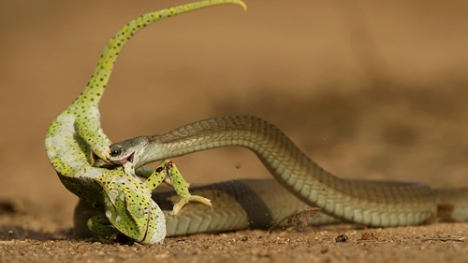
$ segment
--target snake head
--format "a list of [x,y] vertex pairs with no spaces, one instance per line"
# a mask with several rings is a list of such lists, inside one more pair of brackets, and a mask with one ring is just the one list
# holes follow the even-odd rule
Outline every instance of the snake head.
[[104,168],[111,169],[116,167],[125,165],[127,163],[131,163],[137,168],[144,164],[139,163],[141,155],[144,153],[148,144],[148,137],[144,136],[140,136],[120,142],[112,144],[110,147],[110,151],[108,161],[104,160],[101,158],[96,158],[94,162],[94,166]]
[[123,143],[116,143],[118,144],[111,145],[110,156],[110,162],[117,165],[122,165],[128,162],[129,162],[133,163],[135,155],[136,150],[134,148],[136,147],[130,147],[124,148],[122,144]]

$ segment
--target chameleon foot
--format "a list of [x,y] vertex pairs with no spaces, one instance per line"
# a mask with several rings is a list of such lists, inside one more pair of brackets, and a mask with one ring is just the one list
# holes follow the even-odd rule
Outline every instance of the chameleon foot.
[[87,225],[90,230],[100,236],[106,239],[110,239],[120,233],[119,232],[110,222],[103,213],[92,217],[87,221]]
[[211,202],[209,199],[199,196],[190,194],[187,183],[176,166],[173,162],[169,160],[165,160],[157,167],[154,174],[146,181],[149,185],[154,187],[158,185],[164,178],[169,177],[171,183],[176,192],[180,199],[173,207],[173,214],[174,216],[178,215],[184,206],[191,202],[198,202],[211,207]]
[[174,205],[172,214],[174,215],[172,216],[177,216],[185,205],[186,205],[190,202],[196,202],[201,203],[207,206],[212,207],[211,200],[208,199],[201,196],[193,195],[191,195],[187,197],[181,197],[178,203]]

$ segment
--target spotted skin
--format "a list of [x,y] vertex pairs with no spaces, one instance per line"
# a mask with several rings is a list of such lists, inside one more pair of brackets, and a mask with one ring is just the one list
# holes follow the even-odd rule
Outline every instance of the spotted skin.
[[[97,158],[106,162],[110,155],[110,141],[101,128],[98,104],[104,92],[118,55],[128,40],[141,29],[159,20],[201,8],[222,4],[233,3],[246,8],[243,2],[236,0],[208,0],[165,9],[143,15],[133,20],[123,27],[111,40],[106,47],[91,78],[82,93],[74,100],[70,106],[55,119],[47,130],[45,144],[48,157],[64,186],[74,194],[95,206],[103,206],[110,216],[94,218],[93,229],[104,236],[114,235],[116,229],[123,234],[143,243],[160,243],[164,238],[162,228],[165,228],[160,210],[148,195],[154,187],[136,177],[133,166],[129,163],[111,170],[91,166]],[[157,172],[153,177],[162,177]],[[123,200],[114,196],[124,196]],[[101,227],[107,223],[108,227]]]
[[[105,214],[92,217],[87,222],[88,228],[106,238],[110,238],[120,233],[127,233],[126,235],[132,239],[144,244],[162,243],[166,233],[166,224],[164,215],[162,211],[152,199],[151,193],[155,188],[161,184],[166,176],[180,186],[187,185],[174,163],[167,159],[160,164],[146,181],[136,184],[125,177],[116,177],[106,184],[112,187],[104,187],[104,192]],[[173,214],[175,217],[187,203],[191,201],[199,202],[211,207],[211,201],[200,196],[190,194],[187,187],[179,187],[183,191],[179,191],[175,188],[180,200],[174,207]],[[122,165],[126,172],[136,177],[132,163],[128,162]],[[136,222],[136,224],[122,224],[122,222]]]
[[[124,233],[128,237],[143,244],[149,244],[162,243],[166,234],[166,223],[164,215],[162,211],[156,203],[152,200],[151,196],[152,190],[158,186],[160,182],[156,177],[165,177],[155,172],[154,175],[144,182],[135,183],[125,176],[121,176],[115,177],[104,183],[108,186],[103,187],[105,214],[92,217],[87,222],[88,228],[93,231],[106,238],[111,238],[120,233]],[[128,163],[123,166],[125,172],[135,177],[134,170],[131,163]]]

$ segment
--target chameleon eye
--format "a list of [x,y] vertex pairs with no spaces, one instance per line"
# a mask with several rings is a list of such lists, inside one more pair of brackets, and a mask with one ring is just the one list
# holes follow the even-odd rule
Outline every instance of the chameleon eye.
[[122,153],[122,149],[120,148],[112,148],[110,154],[112,155],[110,156],[116,157]]

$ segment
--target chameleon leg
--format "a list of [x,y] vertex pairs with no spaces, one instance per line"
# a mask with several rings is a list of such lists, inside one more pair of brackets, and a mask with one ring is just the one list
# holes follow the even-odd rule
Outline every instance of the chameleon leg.
[[102,237],[109,239],[115,236],[120,233],[111,223],[108,219],[104,214],[100,214],[90,218],[87,222],[87,225],[90,230]]
[[211,201],[208,199],[201,196],[195,195],[191,195],[186,182],[177,168],[173,162],[169,160],[165,160],[156,168],[155,173],[146,180],[146,182],[150,188],[155,189],[163,180],[167,175],[170,179],[171,183],[180,199],[177,204],[174,205],[173,210],[173,215],[177,216],[185,205],[186,205],[190,202],[198,202],[211,207]]
[[[147,179],[156,172],[155,171],[155,170],[148,166],[144,165],[136,169],[136,171],[135,171],[137,176]],[[166,175],[163,182],[167,185],[171,187],[173,187],[173,186],[169,178]],[[186,181],[187,187],[190,187],[190,183]],[[165,177],[165,174],[164,175]]]
[[110,156],[110,147],[109,147],[111,143],[107,136],[105,135],[100,127],[99,114],[97,111],[97,118],[77,118],[75,121],[75,128],[79,136],[83,138],[90,147],[91,151],[90,157],[92,165],[94,162],[94,154],[100,158],[105,161],[109,160]]

